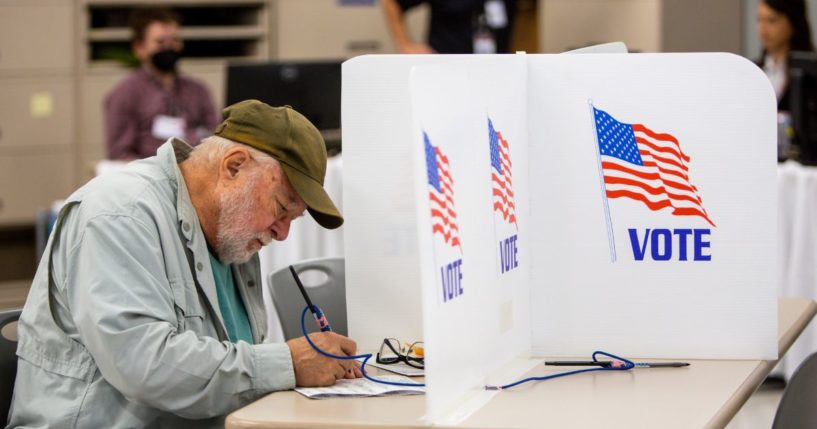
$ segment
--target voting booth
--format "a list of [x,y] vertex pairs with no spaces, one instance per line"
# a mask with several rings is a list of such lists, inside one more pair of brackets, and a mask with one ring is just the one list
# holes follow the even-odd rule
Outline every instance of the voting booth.
[[510,382],[547,356],[589,357],[596,349],[631,358],[714,359],[777,359],[775,96],[766,78],[754,64],[732,54],[585,54],[578,55],[410,56],[362,56],[343,63],[343,119],[345,242],[349,334],[363,350],[376,350],[385,337],[426,342],[426,420],[430,423],[456,423],[491,398],[484,385]]

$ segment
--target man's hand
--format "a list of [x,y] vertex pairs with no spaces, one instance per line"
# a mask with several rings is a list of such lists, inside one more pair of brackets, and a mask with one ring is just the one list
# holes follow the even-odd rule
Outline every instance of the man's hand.
[[[297,386],[303,387],[329,386],[342,378],[357,378],[362,377],[358,362],[354,360],[339,360],[330,358],[320,354],[312,348],[304,337],[300,337],[287,341],[291,353]],[[356,353],[356,344],[353,340],[333,332],[309,333],[309,337],[316,346],[327,353],[342,356],[350,356]]]

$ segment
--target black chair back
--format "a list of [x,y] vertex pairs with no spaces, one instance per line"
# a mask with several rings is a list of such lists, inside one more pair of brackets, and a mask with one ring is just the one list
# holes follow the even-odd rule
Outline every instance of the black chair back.
[[817,353],[813,353],[796,370],[787,386],[777,410],[773,424],[773,429],[794,428],[817,428]]
[[[321,308],[329,322],[333,331],[342,335],[347,335],[347,316],[345,286],[345,271],[344,258],[340,257],[320,258],[299,262],[292,265],[300,276],[313,304]],[[273,301],[281,323],[285,339],[289,340],[303,335],[300,324],[302,311],[306,306],[304,299],[288,267],[285,267],[270,275],[269,279]],[[309,333],[319,331],[311,313],[306,316],[306,328]]]
[[6,338],[2,333],[6,326],[17,321],[21,313],[21,309],[15,309],[11,310],[0,310],[0,425],[5,426],[8,419],[8,414],[12,398],[17,368],[17,358],[16,354],[17,344],[16,338]]

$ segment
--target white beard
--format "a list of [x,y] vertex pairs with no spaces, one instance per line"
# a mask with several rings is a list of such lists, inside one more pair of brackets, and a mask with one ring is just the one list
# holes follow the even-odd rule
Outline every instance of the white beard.
[[242,263],[247,262],[253,255],[272,240],[272,235],[269,231],[257,233],[246,230],[246,226],[251,224],[253,214],[258,212],[257,204],[251,193],[261,176],[255,176],[247,186],[234,193],[223,194],[220,199],[219,204],[220,211],[216,229],[216,241],[214,248],[217,257],[223,264]]

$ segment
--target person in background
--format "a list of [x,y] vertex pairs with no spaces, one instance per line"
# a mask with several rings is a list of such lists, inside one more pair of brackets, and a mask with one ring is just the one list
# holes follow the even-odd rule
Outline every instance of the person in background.
[[[396,48],[401,53],[409,54],[413,53],[426,54],[432,53],[451,54],[477,53],[481,54],[504,53],[510,52],[512,29],[516,11],[516,0],[382,0],[386,21]],[[430,7],[430,22],[426,44],[411,39],[406,25],[405,12],[423,3],[428,3]]]
[[757,11],[757,31],[763,47],[763,53],[757,64],[762,68],[769,78],[777,96],[779,111],[788,111],[790,100],[788,84],[789,74],[787,65],[789,53],[793,51],[814,51],[811,36],[811,30],[807,18],[807,12],[804,0],[760,0]]
[[195,146],[202,138],[212,133],[213,128],[218,124],[218,116],[210,93],[202,83],[180,74],[175,67],[184,47],[180,34],[180,17],[168,9],[137,9],[131,17],[132,39],[132,51],[140,63],[140,68],[117,85],[106,97],[104,102],[105,132],[108,159],[125,161],[153,156],[160,145],[170,137],[180,137]]
[[[289,107],[274,107],[250,99],[224,109],[224,121],[195,148],[173,137],[160,147],[156,156],[133,162],[119,170],[95,178],[69,197],[60,213],[18,322],[17,373],[8,427],[134,428],[151,427],[187,428],[224,427],[224,415],[270,392],[301,386],[328,386],[340,379],[361,377],[359,366],[351,361],[330,359],[316,352],[303,336],[283,343],[265,343],[267,332],[258,250],[273,240],[286,240],[292,220],[307,211],[324,229],[341,227],[344,219],[323,188],[327,158],[324,142],[318,130],[303,116]],[[310,333],[310,338],[322,349],[334,354],[353,355],[357,347],[351,339],[332,332]]]

